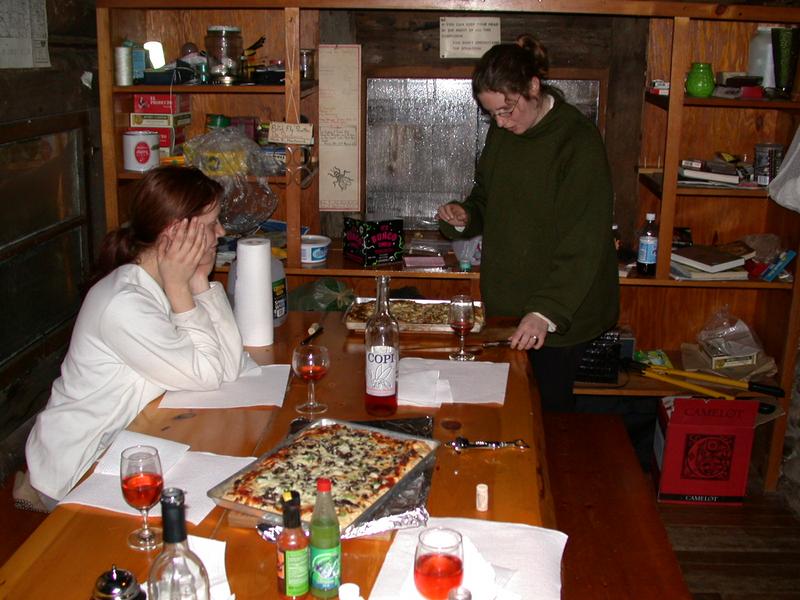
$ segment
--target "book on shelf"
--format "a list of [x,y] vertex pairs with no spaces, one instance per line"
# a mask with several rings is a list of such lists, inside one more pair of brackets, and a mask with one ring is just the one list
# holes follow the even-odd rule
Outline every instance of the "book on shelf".
[[732,174],[715,172],[710,170],[701,170],[688,168],[681,166],[679,169],[679,176],[686,180],[695,180],[705,182],[711,182],[735,185],[740,184],[740,178],[738,174]]
[[727,243],[714,245],[716,248],[747,260],[755,257],[756,252],[752,247],[742,240],[737,240]]
[[735,268],[744,265],[745,259],[739,256],[718,249],[714,246],[697,244],[687,247],[680,247],[672,249],[671,256],[672,261],[698,269],[710,273],[715,273]]
[[741,266],[726,270],[717,272],[711,272],[703,271],[675,261],[670,261],[670,273],[673,278],[677,280],[698,281],[738,281],[749,279],[749,274],[745,267]]

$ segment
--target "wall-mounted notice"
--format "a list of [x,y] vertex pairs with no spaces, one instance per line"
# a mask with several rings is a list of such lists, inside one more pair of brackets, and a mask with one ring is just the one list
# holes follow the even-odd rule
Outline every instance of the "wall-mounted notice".
[[269,128],[268,139],[269,143],[308,145],[313,144],[313,126],[310,124],[298,124],[272,121]]
[[49,55],[46,4],[45,0],[0,0],[0,68],[42,68],[51,66]]
[[500,17],[477,16],[479,17],[440,17],[440,58],[480,58],[486,50],[499,43],[501,38]]
[[361,45],[320,45],[318,50],[319,98],[319,158],[320,162],[319,187],[319,209],[327,211],[360,211],[361,207],[361,64]]

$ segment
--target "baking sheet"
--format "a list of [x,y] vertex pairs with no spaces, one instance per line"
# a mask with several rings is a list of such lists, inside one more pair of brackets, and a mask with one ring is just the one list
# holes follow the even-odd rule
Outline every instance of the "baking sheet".
[[388,437],[400,440],[413,440],[423,442],[431,449],[427,455],[411,470],[407,473],[385,494],[370,506],[349,525],[342,530],[342,536],[346,537],[348,532],[368,523],[409,486],[418,484],[419,477],[424,471],[432,466],[435,460],[435,451],[441,443],[435,440],[341,420],[329,419],[320,419],[313,422],[295,434],[288,436],[271,450],[259,457],[247,466],[210,489],[207,494],[219,506],[261,518],[262,521],[278,525],[282,524],[282,515],[228,500],[222,497],[226,490],[234,480],[251,471],[262,461],[290,444],[305,431],[312,428],[336,424],[355,430],[377,432]]
[[[401,332],[438,333],[454,334],[453,329],[446,323],[428,324],[404,322],[398,319],[399,326]],[[364,331],[366,327],[366,323],[359,320],[355,320],[351,317],[351,313],[356,305],[375,301],[375,298],[365,297],[356,297],[348,308],[343,317],[346,328],[352,331]],[[483,305],[481,301],[474,301],[475,311],[475,322],[470,332],[476,333],[481,331],[485,323]],[[411,302],[423,305],[432,304],[449,304],[449,300],[417,299],[394,299],[390,300],[390,310],[391,308],[391,303],[400,300],[407,302]]]

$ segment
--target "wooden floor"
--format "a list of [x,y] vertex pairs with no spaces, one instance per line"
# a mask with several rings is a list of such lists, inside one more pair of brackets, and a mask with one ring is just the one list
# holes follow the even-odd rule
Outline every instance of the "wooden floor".
[[[683,506],[659,504],[659,510],[686,580],[695,600],[777,600],[800,599],[800,522],[776,494],[749,499],[744,507]],[[14,509],[10,481],[0,486],[0,564],[4,563],[43,519],[44,515]]]

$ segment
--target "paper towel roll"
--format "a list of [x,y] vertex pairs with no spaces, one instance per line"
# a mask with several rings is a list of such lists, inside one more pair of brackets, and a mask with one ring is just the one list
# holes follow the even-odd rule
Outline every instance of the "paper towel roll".
[[243,238],[237,242],[237,266],[236,273],[234,313],[245,346],[267,346],[273,344],[273,313],[271,265],[271,242],[264,238]]

